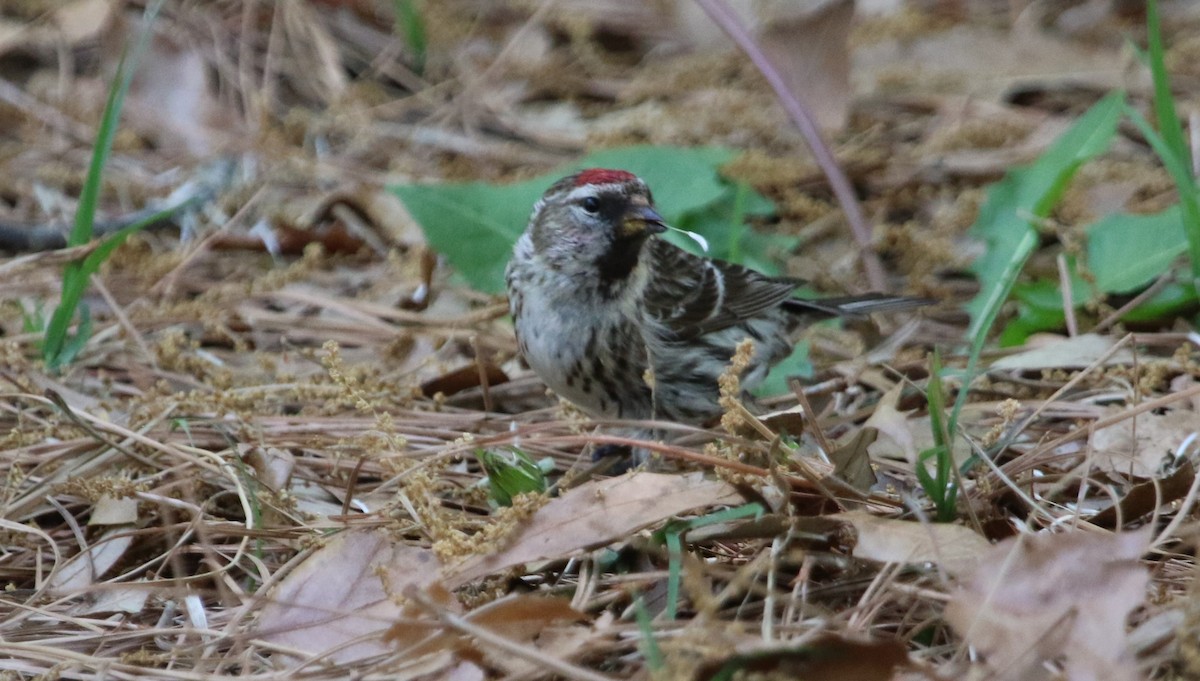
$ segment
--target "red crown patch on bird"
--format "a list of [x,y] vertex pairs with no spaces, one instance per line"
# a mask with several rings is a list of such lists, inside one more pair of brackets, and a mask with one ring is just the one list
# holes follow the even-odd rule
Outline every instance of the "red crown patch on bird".
[[594,184],[607,184],[625,182],[636,179],[635,175],[627,171],[610,169],[593,168],[583,170],[576,175],[574,184],[576,187]]

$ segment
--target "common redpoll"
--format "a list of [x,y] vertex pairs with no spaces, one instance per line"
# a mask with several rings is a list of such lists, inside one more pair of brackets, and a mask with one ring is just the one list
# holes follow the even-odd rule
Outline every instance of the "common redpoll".
[[754,343],[754,354],[740,381],[746,390],[762,380],[771,366],[789,354],[793,344],[792,333],[813,316],[857,314],[916,306],[925,301],[878,295],[809,301],[792,297],[800,280],[770,276],[727,262],[695,256],[656,236],[667,229],[643,180],[623,170],[587,169],[557,181],[535,205],[526,230],[518,241],[505,273],[519,347],[529,365],[548,386],[596,418],[661,419],[701,424],[720,414],[718,377],[726,370],[738,344],[749,337]]

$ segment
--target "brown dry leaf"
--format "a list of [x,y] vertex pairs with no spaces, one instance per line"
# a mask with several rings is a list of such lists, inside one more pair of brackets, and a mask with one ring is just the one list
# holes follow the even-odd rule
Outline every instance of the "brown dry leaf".
[[939,523],[925,523],[876,517],[864,511],[852,511],[830,516],[851,524],[857,532],[857,541],[853,550],[854,557],[883,562],[912,563],[937,563],[952,576],[960,576],[972,571],[991,546],[987,539],[965,526]]
[[[1181,393],[1187,391],[1198,384],[1197,380],[1192,375],[1184,373],[1172,379],[1170,383],[1170,392],[1175,393]],[[1176,408],[1183,409],[1189,409],[1194,412],[1200,412],[1200,395],[1193,395],[1189,400],[1177,406]]]
[[1192,463],[1186,459],[1170,476],[1157,476],[1143,481],[1130,488],[1118,502],[1104,509],[1089,519],[1090,523],[1098,527],[1108,529],[1118,529],[1136,521],[1145,516],[1166,508],[1175,501],[1186,497],[1195,481],[1196,472]]
[[19,22],[0,17],[0,55],[17,48],[51,49],[65,45],[74,47],[97,36],[110,25],[113,15],[113,3],[109,0],[73,0],[60,4],[47,14],[49,21]]
[[873,428],[861,428],[849,438],[846,442],[829,453],[829,458],[835,465],[835,475],[856,489],[866,492],[879,482],[870,461],[869,449],[878,437],[878,431]]
[[128,527],[114,527],[104,532],[86,549],[70,559],[48,579],[48,586],[55,594],[66,595],[78,592],[95,583],[116,564],[133,543],[133,535]]
[[88,520],[88,525],[130,525],[136,522],[138,518],[138,499],[134,497],[115,498],[109,495],[105,495],[98,499]]
[[851,0],[833,0],[814,7],[813,3],[778,2],[767,6],[774,10],[761,28],[758,43],[788,84],[791,92],[800,93],[821,128],[830,131],[841,130],[845,125],[851,96],[849,35],[855,11],[855,2]]
[[[731,0],[727,6],[756,37],[756,41],[787,84],[789,90],[800,95],[822,129],[836,132],[844,127],[853,89],[850,82],[851,60],[849,40],[855,9],[854,0],[812,0],[805,2],[781,1]],[[729,39],[700,6],[692,2],[676,2],[674,6],[675,39],[681,39],[698,51],[730,45]]]
[[1140,678],[1127,651],[1126,618],[1145,598],[1149,575],[1138,559],[1148,549],[1152,527],[1134,533],[1104,534],[1079,531],[1023,535],[1001,542],[988,552],[977,571],[955,594],[945,610],[945,617],[984,657],[996,680],[1050,679],[1043,662],[1059,659],[1068,680],[1103,679],[1122,681]]
[[907,666],[908,656],[903,643],[893,640],[856,641],[833,635],[827,635],[799,646],[765,649],[736,654],[725,658],[704,664],[693,678],[697,679],[728,678],[738,671],[763,675],[770,678],[819,679],[825,681],[890,681],[898,667]]
[[207,158],[219,153],[229,145],[233,118],[209,85],[210,67],[205,56],[196,45],[176,36],[160,31],[155,33],[129,87],[129,123],[139,134],[153,141],[156,147],[167,153],[184,153],[197,158]]
[[483,386],[485,380],[488,387],[505,383],[510,380],[506,373],[499,367],[486,360],[461,367],[424,382],[420,386],[421,392],[429,398],[439,393],[445,396],[453,395],[468,389]]
[[394,597],[411,584],[426,591],[435,589],[441,565],[429,550],[395,543],[384,530],[350,530],[338,534],[288,575],[266,595],[267,602],[256,625],[255,636],[270,642],[316,655],[328,651],[327,659],[340,664],[390,651],[380,635],[403,615],[403,610]]
[[227,251],[232,250],[265,251],[277,255],[301,255],[310,244],[319,243],[327,253],[345,254],[352,255],[367,247],[367,243],[348,230],[345,225],[338,223],[327,223],[307,228],[299,228],[285,223],[275,223],[267,232],[270,236],[266,238],[259,234],[249,233],[224,234],[214,239],[212,246],[213,250]]
[[[918,452],[908,421],[907,414],[899,411],[897,407],[903,386],[896,384],[881,396],[872,414],[864,424],[863,429],[875,429],[878,433],[876,441],[868,445],[868,451],[875,458],[894,458],[915,462]],[[890,445],[879,445],[880,440]]]
[[482,668],[470,661],[461,661],[454,666],[446,670],[445,674],[440,677],[443,681],[484,681],[488,678],[485,672]]
[[796,405],[787,409],[771,412],[760,416],[759,420],[775,433],[785,433],[797,437],[805,432],[807,417],[803,405]]
[[[564,630],[560,625],[576,623],[587,619],[583,614],[573,609],[568,599],[532,594],[517,594],[480,607],[462,618],[472,625],[521,645],[543,648],[543,653],[563,658],[578,652],[578,646],[564,650],[559,641],[565,635],[567,641],[580,641],[591,631],[580,627],[569,627]],[[435,619],[427,607],[406,603],[403,608],[403,617],[389,628],[384,639],[404,659],[424,659],[431,663],[446,659],[438,656],[453,652],[455,659],[486,660],[490,666],[505,670],[510,677],[525,678],[535,676],[540,667],[528,660],[511,655],[510,651],[483,644],[468,631],[452,630]],[[428,592],[430,604],[441,609],[456,604],[454,596],[436,583]],[[548,651],[541,644],[543,640],[555,649]],[[444,662],[438,669],[445,668],[448,664]]]
[[313,10],[308,3],[289,2],[280,5],[284,28],[295,65],[296,77],[289,82],[304,90],[305,94],[328,104],[337,101],[348,87],[348,79],[343,68],[340,43],[333,38],[319,13]]
[[1126,85],[1124,59],[1119,46],[1095,46],[1079,42],[1059,40],[1032,26],[1019,26],[1006,30],[990,26],[959,24],[946,30],[927,34],[915,42],[899,35],[871,44],[858,46],[854,53],[854,73],[858,94],[867,94],[877,89],[893,87],[898,76],[905,77],[904,83],[913,91],[946,90],[948,83],[957,83],[956,91],[986,100],[999,99],[1015,85],[1024,82],[1035,82],[1049,85],[1069,82],[1096,86],[1108,90]]
[[295,468],[296,463],[294,455],[286,449],[275,447],[265,447],[244,445],[239,445],[239,451],[247,463],[254,469],[256,479],[270,489],[277,492],[287,488]]
[[724,482],[704,479],[700,474],[680,475],[636,472],[615,478],[589,482],[568,491],[539,509],[524,527],[513,534],[507,547],[496,553],[472,556],[447,571],[452,588],[510,567],[534,561],[568,556],[578,551],[605,545],[623,538],[640,529],[681,513],[704,507],[739,503],[743,499],[734,487]]
[[[879,435],[866,449],[873,459],[885,459],[902,460],[916,466],[919,454],[934,446],[934,430],[929,416],[908,416],[909,412],[896,410],[903,386],[898,384],[883,394],[871,415],[863,424],[863,428],[875,428]],[[961,463],[971,456],[971,444],[964,438],[954,438],[953,450],[955,463]],[[960,418],[959,423],[973,423],[981,410],[989,410],[991,406],[968,404],[962,411],[965,417]],[[931,459],[930,466],[934,465]]]
[[94,38],[107,28],[113,16],[114,5],[110,0],[75,0],[64,4],[54,11],[52,17],[54,23],[61,32],[62,37],[70,46]]
[[1111,180],[1101,182],[1086,189],[1087,200],[1086,204],[1090,215],[1097,217],[1123,212],[1129,212],[1130,201],[1136,197],[1141,187],[1139,182],[1131,180]]
[[[930,416],[912,416],[895,409],[903,386],[898,384],[882,397],[871,416],[864,424],[864,428],[874,428],[879,432],[876,440],[868,445],[867,450],[873,459],[903,460],[915,465],[921,452],[934,447],[934,440]],[[962,438],[954,438],[953,451],[955,462],[962,463],[970,454],[970,445]],[[962,413],[977,409],[970,405]],[[959,422],[970,422],[970,417],[964,417]]]
[[[438,653],[451,652],[458,653],[464,651],[469,643],[456,633],[448,631],[432,618],[432,613],[412,602],[404,602],[395,620],[383,635],[383,642],[397,650],[407,659],[431,657]],[[457,603],[451,593],[440,583],[434,582],[425,589],[431,605],[457,611]]]
[[[466,619],[505,637],[526,644],[532,644],[549,632],[561,632],[564,624],[578,623],[587,619],[583,614],[571,607],[569,599],[530,594],[523,594],[490,603],[471,612]],[[485,646],[479,646],[486,659],[494,666],[504,669],[511,676],[524,678],[533,677],[540,668],[533,663]],[[560,645],[556,648],[558,655],[576,653],[577,649],[564,649]],[[567,627],[567,631],[589,632],[587,628]],[[547,636],[547,643],[554,644],[555,636]],[[578,636],[572,637],[568,636],[567,640],[579,640]]]
[[1096,361],[1107,355],[1103,365],[1129,364],[1133,362],[1133,356],[1130,350],[1123,348],[1112,351],[1120,339],[1096,334],[1085,334],[1071,338],[1063,338],[1041,344],[1028,350],[999,359],[991,364],[990,370],[1038,371],[1045,369],[1069,369],[1086,368]]
[[1093,464],[1101,470],[1142,478],[1151,478],[1160,474],[1164,467],[1173,461],[1174,455],[1185,440],[1194,436],[1200,428],[1200,420],[1192,411],[1169,411],[1162,414],[1150,412],[1136,415],[1111,426],[1095,430],[1090,437]]
[[121,612],[135,614],[143,611],[149,598],[153,593],[150,588],[134,586],[130,587],[107,588],[99,590],[85,598],[71,608],[71,615],[76,616],[85,616],[100,613],[108,613]]
[[578,622],[586,619],[581,613],[572,608],[568,599],[534,594],[520,594],[515,596],[492,602],[472,611],[467,619],[477,624],[502,632],[507,637],[519,640],[531,640],[547,625],[559,622]]

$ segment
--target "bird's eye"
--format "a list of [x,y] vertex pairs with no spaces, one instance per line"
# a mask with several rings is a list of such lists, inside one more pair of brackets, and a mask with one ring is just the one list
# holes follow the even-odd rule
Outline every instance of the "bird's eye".
[[584,211],[590,214],[594,214],[597,213],[600,207],[600,202],[598,198],[593,196],[590,196],[583,199],[581,205]]

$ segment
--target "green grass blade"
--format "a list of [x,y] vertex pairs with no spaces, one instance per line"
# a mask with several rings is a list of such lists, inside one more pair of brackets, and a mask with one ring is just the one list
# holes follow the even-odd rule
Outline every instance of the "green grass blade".
[[665,668],[665,658],[654,636],[652,619],[641,596],[638,596],[634,603],[636,618],[641,638],[638,646],[641,650],[648,669],[652,671],[657,671]]
[[[937,520],[941,522],[951,522],[957,517],[957,487],[953,475],[953,433],[946,418],[946,400],[941,380],[943,367],[939,353],[935,350],[930,361],[930,375],[927,391],[927,397],[934,447],[919,455],[916,473],[926,492],[934,502],[937,512]],[[923,464],[930,457],[935,457],[935,476],[929,476]]]
[[60,363],[65,364],[72,362],[81,352],[90,336],[92,328],[92,320],[89,308],[85,306],[80,309],[80,321],[75,334],[64,343],[60,356]]
[[[1194,283],[1200,283],[1200,206],[1196,194],[1196,182],[1192,172],[1192,161],[1174,99],[1171,93],[1169,78],[1165,63],[1165,49],[1162,37],[1158,0],[1147,0],[1147,22],[1149,59],[1154,91],[1154,110],[1159,128],[1158,145],[1147,135],[1177,185],[1185,218],[1184,225],[1188,240],[1192,275]],[[1141,116],[1135,112],[1131,117],[1144,134],[1149,127]]]
[[700,517],[682,521],[672,521],[656,535],[667,547],[669,560],[666,614],[667,620],[674,620],[677,612],[678,597],[682,574],[683,536],[688,531],[706,526],[753,516],[757,518],[762,516],[764,509],[760,504],[754,502],[737,507],[729,508]]
[[[72,247],[86,244],[92,239],[96,209],[102,184],[103,170],[110,155],[122,107],[131,82],[135,64],[148,43],[151,33],[149,28],[166,0],[158,0],[147,7],[144,15],[145,25],[131,54],[122,56],[108,94],[71,232],[68,236],[67,245]],[[43,358],[49,370],[56,371],[68,361],[65,352],[68,336],[68,329],[78,310],[91,273],[81,262],[72,262],[64,268],[61,298],[46,329],[42,349]],[[79,334],[86,330],[82,323],[72,344],[86,342],[86,336],[80,341]],[[104,251],[106,257],[116,245]]]
[[677,614],[679,589],[681,584],[683,549],[681,534],[677,532],[671,532],[666,535],[666,545],[668,552],[669,564],[665,615],[668,621],[673,621]]
[[417,5],[416,0],[393,0],[393,7],[397,32],[402,35],[413,56],[413,71],[419,75],[423,75],[427,56],[427,36],[424,19]]
[[1165,63],[1165,49],[1162,37],[1160,19],[1157,0],[1147,0],[1147,23],[1149,60],[1154,91],[1154,109],[1161,134],[1166,145],[1190,168],[1190,156],[1188,147],[1170,88],[1169,77]]

